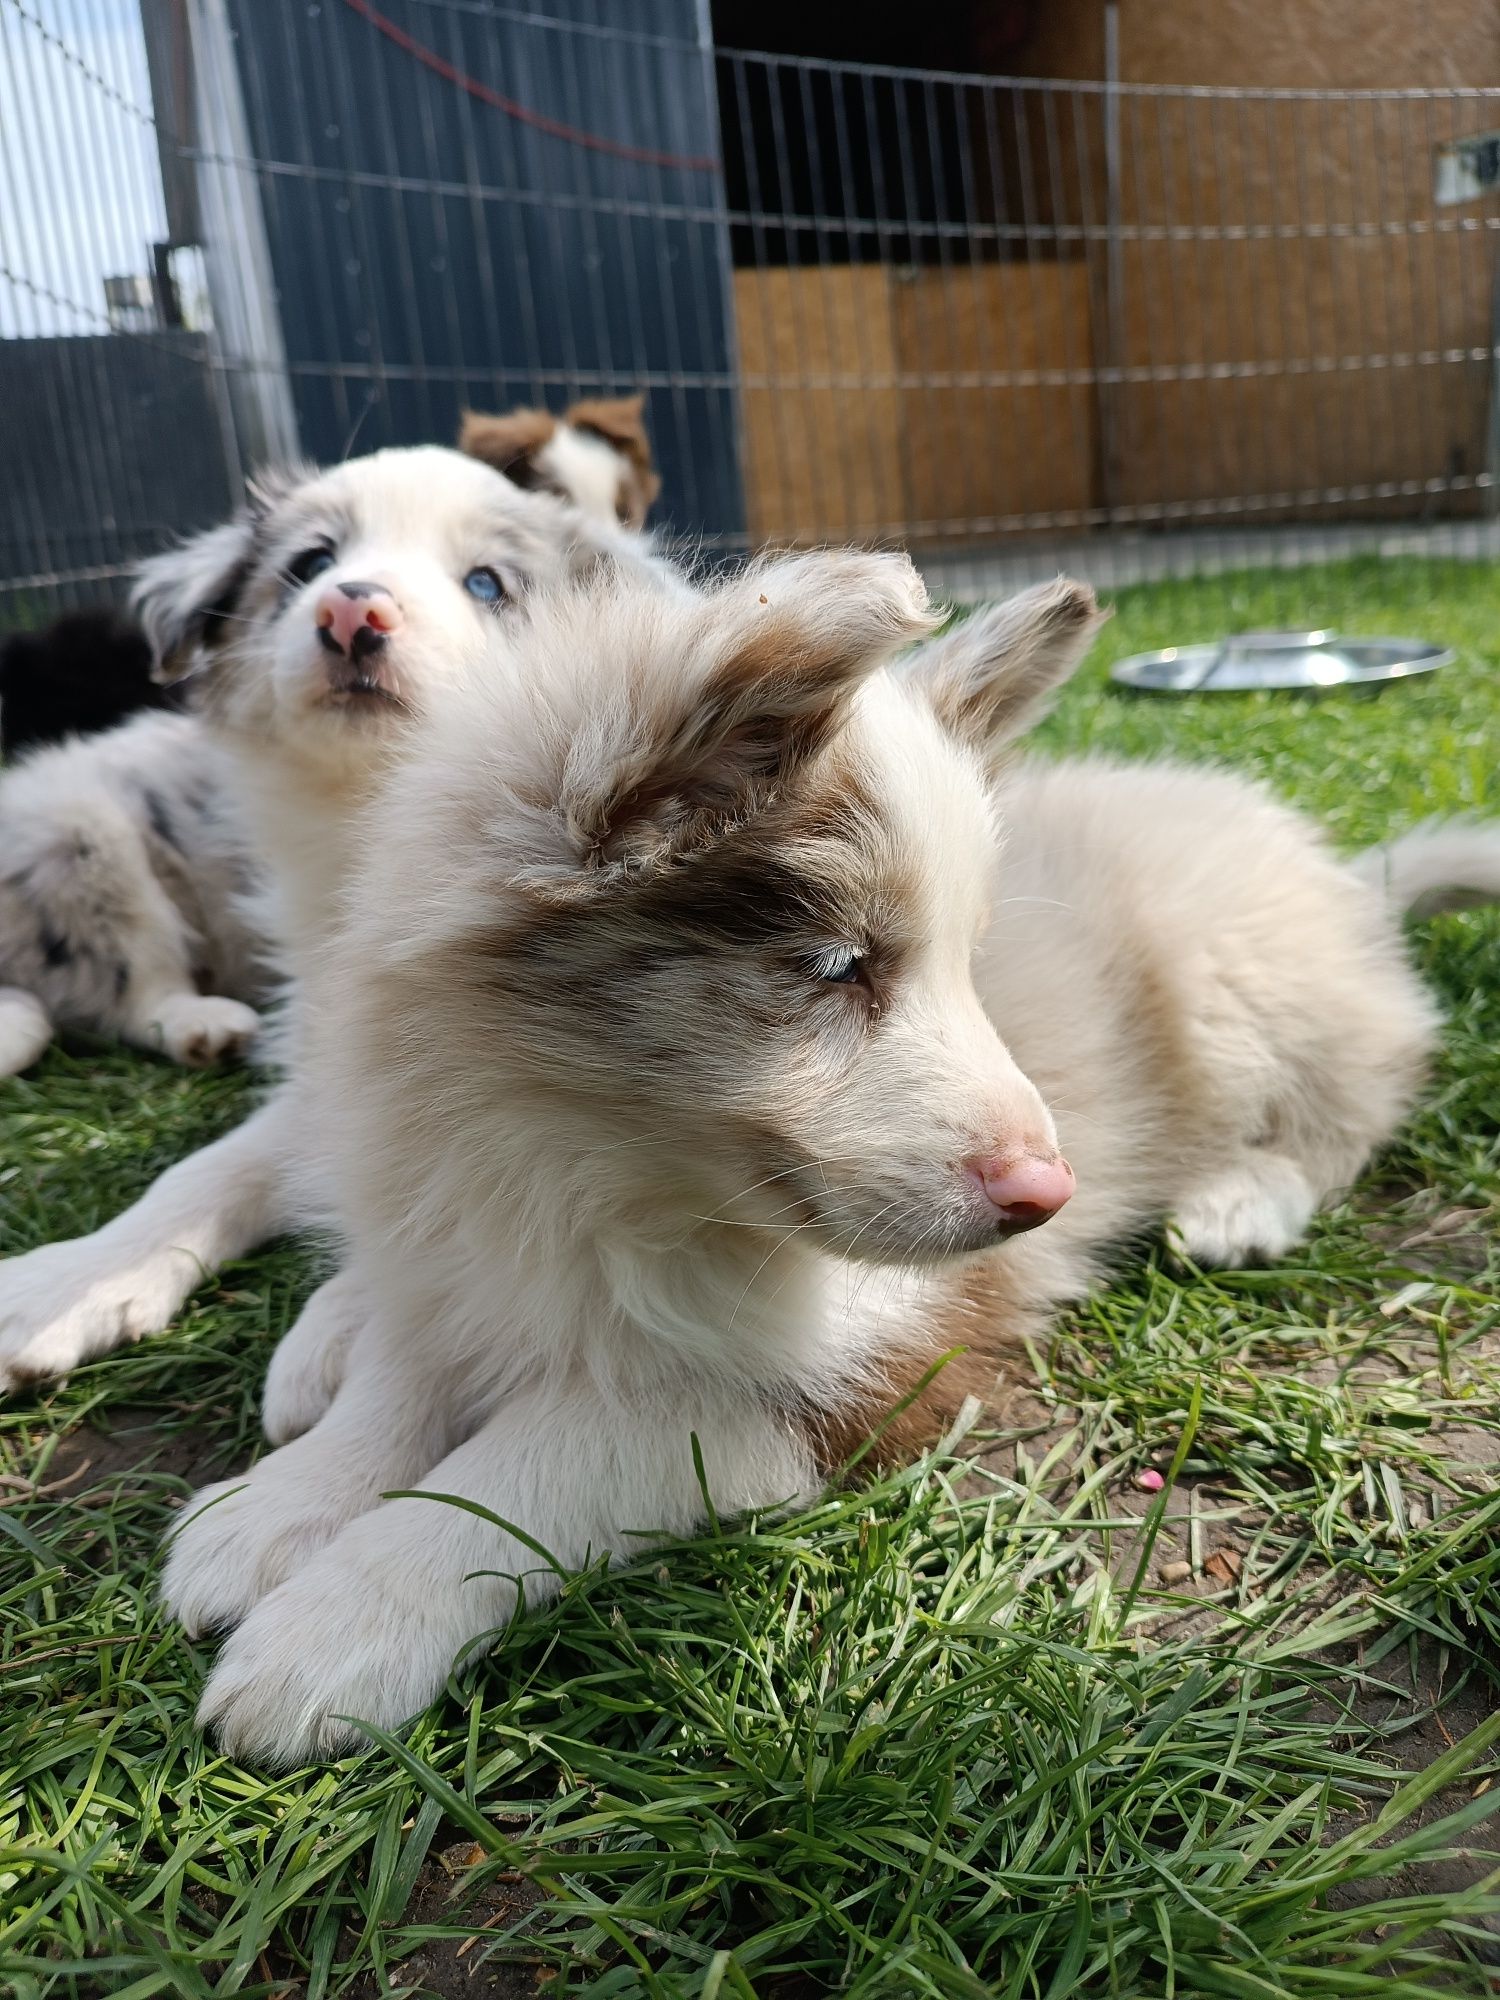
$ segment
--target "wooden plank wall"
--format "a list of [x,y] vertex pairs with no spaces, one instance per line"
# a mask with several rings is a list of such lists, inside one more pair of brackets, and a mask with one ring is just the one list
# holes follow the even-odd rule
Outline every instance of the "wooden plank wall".
[[[1498,101],[1122,97],[1119,217],[1128,236],[1110,271],[1103,245],[1077,235],[1106,216],[1103,106],[1097,94],[1056,100],[1000,85],[957,101],[976,158],[1000,163],[977,187],[978,220],[1022,227],[1019,261],[927,268],[738,271],[736,285],[750,522],[754,535],[983,539],[1027,516],[1062,527],[1109,502],[1129,519],[1269,520],[1467,511],[1487,502],[1469,483],[1487,470],[1497,203],[1438,210],[1431,201],[1435,150],[1451,138],[1500,125]],[[1120,0],[1121,79],[1125,84],[1347,90],[1500,85],[1500,0]],[[1016,74],[1099,78],[1103,57],[1099,0],[1048,0],[1030,44],[1006,54]],[[1107,360],[1129,378],[1119,384],[1004,386],[994,378],[1059,369],[1076,376]]]
[[[1127,241],[1119,256],[1119,358],[1129,370],[1188,379],[1134,379],[1116,390],[1112,492],[1125,505],[1347,493],[1347,500],[1299,501],[1289,511],[1330,504],[1346,512],[1379,511],[1380,487],[1473,478],[1484,471],[1490,382],[1489,349],[1493,239],[1431,203],[1432,149],[1458,127],[1454,101],[1418,105],[1378,99],[1336,101],[1135,97],[1123,100],[1121,217],[1128,228],[1207,231],[1206,238]],[[1473,495],[1444,496],[1449,511],[1476,503]],[[1250,518],[1273,519],[1288,508],[1260,507]],[[1412,512],[1409,493],[1391,504]]]
[[890,533],[905,517],[902,434],[890,270],[878,265],[851,265],[831,268],[736,270],[734,292],[741,395],[742,469],[751,542],[869,541]]
[[872,266],[737,271],[735,280],[748,518],[753,540],[900,539],[945,543],[995,535],[1025,516],[1074,516],[1096,503],[1098,448],[1094,393],[1088,385],[1035,378],[1088,373],[1092,350],[1087,273],[1083,264],[1010,263],[947,270]]
[[[1102,254],[1090,250],[1102,351],[1137,376],[1207,370],[1207,379],[1135,380],[1102,390],[1108,497],[1123,507],[1245,520],[1477,508],[1483,496],[1461,490],[1381,501],[1369,488],[1471,480],[1484,471],[1492,375],[1489,350],[1496,267],[1495,203],[1440,210],[1431,202],[1435,149],[1455,136],[1500,126],[1497,100],[1203,99],[1143,95],[1121,98],[1120,220],[1127,230],[1200,232],[1198,239],[1126,242],[1116,265],[1120,285],[1111,327]],[[1500,0],[1120,0],[1120,76],[1125,85],[1331,91],[1500,87]],[[1019,74],[1097,79],[1104,73],[1098,0],[1050,0],[1013,65]],[[1048,189],[1058,221],[1077,224],[1105,214],[1102,134],[1085,120],[1085,145],[1058,155],[1056,172],[1045,177],[1031,111],[1033,178]],[[1208,503],[1311,493],[1352,497],[1219,512]]]

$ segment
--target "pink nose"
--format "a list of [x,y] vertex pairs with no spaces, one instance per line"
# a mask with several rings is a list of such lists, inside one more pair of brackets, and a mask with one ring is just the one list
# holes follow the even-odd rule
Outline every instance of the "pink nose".
[[965,1171],[980,1186],[994,1210],[999,1224],[1010,1233],[1025,1231],[1044,1223],[1064,1206],[1075,1191],[1075,1175],[1065,1159],[1028,1153],[984,1155],[965,1161]]
[[356,659],[381,648],[387,634],[401,626],[404,614],[393,596],[378,585],[361,581],[332,583],[319,594],[315,607],[315,622],[321,644],[328,650]]

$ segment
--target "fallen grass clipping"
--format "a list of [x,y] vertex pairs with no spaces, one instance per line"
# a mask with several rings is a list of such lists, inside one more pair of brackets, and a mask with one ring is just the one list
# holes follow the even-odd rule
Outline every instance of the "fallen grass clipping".
[[[185,1493],[255,1449],[257,1393],[271,1348],[318,1275],[313,1253],[285,1244],[207,1284],[172,1331],[0,1412],[0,1983],[20,2000],[56,1995],[588,1994],[670,1996],[1230,1996],[1232,2000],[1500,1992],[1500,1845],[1495,1842],[1500,1545],[1496,1199],[1500,1191],[1500,923],[1481,912],[1428,925],[1415,944],[1453,1019],[1432,1094],[1399,1142],[1294,1258],[1270,1271],[1197,1275],[1140,1245],[1111,1286],[1061,1327],[1001,1438],[973,1431],[899,1477],[854,1481],[795,1517],[726,1522],[616,1574],[594,1569],[515,1623],[410,1732],[333,1766],[272,1778],[217,1756],[191,1719],[211,1653],[163,1621],[153,1599],[160,1538]],[[1286,581],[1243,578],[1133,590],[1042,743],[1225,759],[1263,774],[1354,846],[1435,810],[1498,810],[1500,587],[1484,569],[1352,564],[1320,580],[1369,630],[1418,631],[1461,648],[1455,668],[1377,697],[1136,702],[1106,692],[1102,665],[1121,652],[1276,619]],[[0,1222],[6,1252],[93,1225],[246,1108],[253,1087],[78,1043],[0,1089]]]

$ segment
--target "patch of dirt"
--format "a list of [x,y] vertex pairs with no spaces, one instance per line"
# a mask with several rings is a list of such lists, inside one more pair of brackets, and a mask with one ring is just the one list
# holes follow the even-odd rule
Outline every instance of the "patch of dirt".
[[[1379,1675],[1396,1686],[1399,1708],[1423,1706],[1429,1709],[1390,1742],[1392,1766],[1401,1773],[1419,1774],[1494,1712],[1494,1690],[1481,1676],[1472,1675],[1459,1686],[1447,1686],[1455,1677],[1435,1645],[1423,1641],[1412,1656],[1382,1660]],[[1461,1895],[1500,1869],[1500,1825],[1488,1821],[1469,1831],[1451,1858],[1403,1866],[1357,1889],[1350,1886],[1329,1894],[1332,1907],[1352,1908],[1380,1896]],[[1397,1837],[1439,1821],[1467,1803],[1485,1781],[1468,1778],[1434,1795],[1415,1813]],[[1481,1962],[1500,1969],[1500,1917],[1476,1916],[1471,1920],[1476,1931],[1488,1933],[1488,1939],[1470,1939],[1470,1949]],[[1376,1725],[1389,1721],[1393,1702],[1364,1695],[1355,1706],[1361,1721]],[[1333,1840],[1354,1829],[1359,1821],[1347,1816],[1330,1831]]]
[[543,1893],[525,1877],[508,1871],[471,1887],[468,1874],[483,1857],[481,1849],[463,1841],[440,1852],[421,1869],[413,1896],[399,1923],[402,1930],[426,1926],[455,1933],[426,1940],[389,1973],[384,1986],[368,1974],[348,1989],[350,2000],[389,2000],[392,1992],[436,2000],[531,2000],[551,1983],[539,1976],[543,1969],[527,1963],[484,1956],[488,1932],[503,1931],[543,1900]]
[[1402,1264],[1439,1282],[1467,1283],[1487,1272],[1496,1249],[1497,1215],[1490,1207],[1425,1207],[1420,1196],[1412,1198],[1409,1190],[1401,1190],[1408,1198],[1398,1205],[1393,1194],[1392,1205],[1362,1215],[1365,1232],[1388,1252],[1397,1253]]
[[189,1423],[166,1427],[159,1412],[144,1406],[120,1408],[107,1431],[87,1422],[61,1436],[47,1459],[40,1486],[57,1491],[58,1502],[84,1500],[94,1501],[123,1494],[135,1474],[146,1473],[179,1478],[191,1486],[200,1485],[231,1470],[236,1446],[210,1429]]

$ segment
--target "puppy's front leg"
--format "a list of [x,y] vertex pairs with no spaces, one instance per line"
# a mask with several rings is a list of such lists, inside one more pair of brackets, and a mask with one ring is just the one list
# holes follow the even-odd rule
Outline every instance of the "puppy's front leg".
[[310,1295],[294,1325],[285,1333],[272,1356],[263,1396],[262,1423],[265,1435],[273,1444],[283,1444],[310,1429],[325,1414],[345,1374],[351,1349],[366,1326],[377,1316],[370,1288],[358,1268],[349,1266],[335,1274]]
[[164,1605],[192,1633],[229,1628],[385,1492],[417,1481],[463,1435],[463,1412],[448,1380],[423,1365],[419,1349],[389,1337],[374,1318],[350,1354],[346,1378],[321,1421],[293,1442],[267,1454],[245,1473],[198,1491],[171,1532],[162,1585]]
[[[514,1610],[519,1577],[531,1603],[556,1592],[558,1575],[527,1546],[489,1521],[433,1497],[390,1500],[357,1519],[262,1601],[228,1642],[205,1691],[198,1718],[239,1756],[285,1767],[358,1746],[360,1719],[393,1729],[439,1695],[458,1655],[473,1641],[490,1642]],[[816,1487],[817,1471],[805,1442],[792,1427],[747,1397],[685,1384],[649,1403],[610,1401],[593,1386],[520,1393],[420,1482],[423,1494],[462,1496],[523,1530],[569,1570],[605,1554],[627,1560],[658,1535],[690,1532],[702,1519],[702,1497],[691,1448],[697,1433],[714,1504],[725,1513],[790,1501]]]
[[297,1105],[284,1088],[235,1130],[167,1170],[135,1204],[89,1236],[50,1244],[0,1262],[0,1390],[63,1373],[80,1362],[164,1328],[192,1290],[219,1266],[243,1254],[296,1220],[286,1170],[297,1144]]

